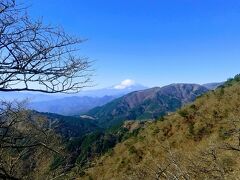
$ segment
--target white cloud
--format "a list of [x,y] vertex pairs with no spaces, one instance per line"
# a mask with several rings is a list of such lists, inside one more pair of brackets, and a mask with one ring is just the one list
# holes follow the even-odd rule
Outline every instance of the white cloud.
[[119,89],[119,90],[128,88],[129,87],[135,84],[135,81],[130,79],[127,79],[123,81],[119,84],[115,86],[114,85],[114,89]]

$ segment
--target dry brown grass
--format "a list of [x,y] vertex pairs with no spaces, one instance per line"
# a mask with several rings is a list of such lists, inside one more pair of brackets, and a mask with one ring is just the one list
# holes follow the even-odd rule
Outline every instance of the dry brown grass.
[[234,124],[233,121],[240,119],[240,85],[236,84],[223,90],[219,89],[214,92],[211,92],[198,99],[193,103],[183,108],[177,112],[166,117],[164,121],[158,121],[153,123],[149,123],[136,137],[132,137],[116,146],[111,154],[107,154],[97,159],[93,166],[87,170],[83,179],[115,180],[126,179],[211,179],[237,179],[240,175],[240,151],[231,149],[230,147],[240,148],[238,143],[239,133],[233,133],[234,129],[239,131],[240,125],[240,121]]

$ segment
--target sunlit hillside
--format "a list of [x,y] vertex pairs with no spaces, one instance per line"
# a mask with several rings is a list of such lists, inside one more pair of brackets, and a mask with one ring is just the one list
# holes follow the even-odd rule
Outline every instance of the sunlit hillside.
[[240,1],[234,0],[167,0],[163,1],[133,0],[104,1],[78,0],[0,0],[0,180],[196,180],[240,180],[240,76],[239,72],[240,62],[240,22]]
[[190,104],[176,112],[156,122],[147,123],[146,127],[140,130],[138,134],[117,145],[113,150],[96,160],[86,172],[85,178],[88,179],[165,179],[235,179],[240,176],[240,138],[239,134],[240,122],[240,87],[239,76],[236,76],[234,80],[230,80],[223,86],[214,91],[208,93],[197,99],[194,103]]

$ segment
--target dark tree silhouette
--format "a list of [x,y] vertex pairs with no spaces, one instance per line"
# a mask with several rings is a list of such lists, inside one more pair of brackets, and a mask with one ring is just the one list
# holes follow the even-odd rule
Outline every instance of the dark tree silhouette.
[[23,165],[29,164],[29,159],[33,159],[37,160],[36,153],[42,154],[47,153],[62,154],[57,150],[62,146],[59,144],[60,140],[55,133],[53,129],[49,128],[49,121],[44,117],[37,113],[29,111],[24,108],[24,102],[7,102],[1,101],[0,104],[0,169],[0,179],[21,179],[23,174],[32,170]]
[[[49,93],[76,93],[82,88],[90,85],[90,80],[92,71],[90,70],[91,62],[86,58],[79,57],[79,46],[83,40],[70,36],[63,31],[62,29],[44,25],[41,21],[32,21],[26,12],[26,8],[16,4],[15,0],[0,0],[0,91],[4,91],[8,92],[15,91],[35,91]],[[42,149],[57,153],[50,144],[54,143],[53,139],[57,137],[51,128],[48,128],[48,120],[24,109],[24,104],[17,102],[8,102],[0,101],[0,179],[17,179],[21,178],[21,169],[26,160],[26,157],[33,156],[34,152]]]
[[1,0],[0,5],[0,91],[36,91],[50,93],[55,93],[59,92],[70,93],[78,92],[82,88],[89,85],[91,74],[90,68],[91,62],[86,58],[79,57],[79,46],[83,41],[83,40],[70,36],[59,28],[44,25],[41,21],[32,21],[26,13],[24,8],[16,4],[14,0]]

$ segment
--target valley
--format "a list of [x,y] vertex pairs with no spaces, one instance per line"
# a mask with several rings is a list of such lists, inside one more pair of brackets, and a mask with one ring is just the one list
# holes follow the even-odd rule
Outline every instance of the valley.
[[184,0],[156,1],[123,0],[119,1],[89,1],[77,0],[73,1],[53,0],[0,0],[0,180],[240,180],[240,79],[239,68],[240,64],[239,13],[239,2],[233,0],[223,1],[211,1],[207,0],[195,1]]

